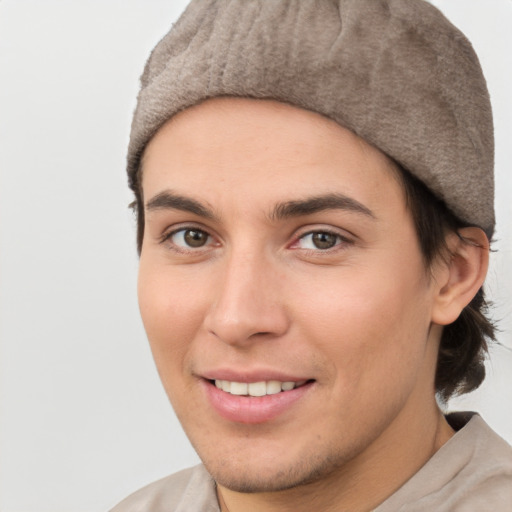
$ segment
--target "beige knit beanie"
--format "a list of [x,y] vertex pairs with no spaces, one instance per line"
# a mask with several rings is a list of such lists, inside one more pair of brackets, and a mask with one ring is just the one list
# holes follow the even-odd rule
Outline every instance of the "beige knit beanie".
[[137,174],[141,156],[148,141],[165,122],[178,112],[211,97],[230,96],[274,99],[323,114],[349,129],[381,150],[422,181],[463,221],[481,227],[491,238],[494,227],[493,188],[493,130],[491,106],[485,80],[476,55],[467,39],[433,6],[422,0],[193,0],[180,19],[154,49],[145,67],[132,126],[128,157],[128,173],[132,189],[138,187]]

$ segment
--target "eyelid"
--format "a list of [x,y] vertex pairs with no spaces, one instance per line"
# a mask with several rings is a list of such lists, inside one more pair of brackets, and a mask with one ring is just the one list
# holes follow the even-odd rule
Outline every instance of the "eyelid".
[[[327,253],[333,251],[339,250],[341,246],[351,245],[355,242],[354,235],[346,230],[332,226],[319,225],[315,226],[308,225],[298,229],[292,237],[292,242],[288,244],[288,248],[296,249],[306,251]],[[220,245],[219,237],[209,228],[200,223],[192,222],[184,222],[169,226],[161,235],[158,240],[159,244],[164,244],[169,243],[177,252],[192,252],[197,253],[209,249],[212,245],[216,246]],[[206,233],[211,240],[204,246],[196,248],[191,247],[188,249],[184,247],[174,244],[170,240],[175,234],[187,230],[196,230]],[[333,247],[325,249],[302,249],[297,246],[300,240],[307,236],[317,233],[327,233],[336,237],[340,240]]]
[[198,252],[211,247],[211,243],[208,243],[204,246],[196,248],[190,247],[189,249],[175,244],[171,242],[171,238],[178,233],[182,231],[192,230],[204,232],[211,240],[216,241],[217,237],[212,234],[211,230],[198,223],[185,222],[175,225],[169,226],[162,234],[159,238],[159,243],[164,244],[168,243],[170,245],[176,250],[180,252]]
[[340,246],[342,246],[354,243],[353,236],[345,230],[331,226],[314,226],[316,227],[307,226],[298,231],[294,236],[292,242],[289,247],[295,249],[293,248],[302,249],[297,246],[300,241],[307,236],[317,233],[326,233],[337,237],[340,240],[333,247],[325,249],[303,249],[301,250],[307,251],[327,253],[331,251],[339,250]]

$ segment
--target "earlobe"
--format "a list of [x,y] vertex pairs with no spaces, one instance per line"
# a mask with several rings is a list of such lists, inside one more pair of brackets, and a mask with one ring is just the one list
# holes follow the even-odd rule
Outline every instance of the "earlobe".
[[441,325],[447,325],[453,323],[473,298],[484,283],[489,263],[489,242],[486,235],[480,228],[470,227],[458,230],[459,236],[455,235],[449,236],[447,243],[450,253],[446,262],[440,263],[440,267],[436,280],[438,287],[432,313],[432,322]]

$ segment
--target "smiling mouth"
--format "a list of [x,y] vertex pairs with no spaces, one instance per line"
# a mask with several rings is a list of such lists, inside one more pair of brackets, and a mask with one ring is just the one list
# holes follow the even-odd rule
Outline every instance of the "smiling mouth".
[[275,380],[246,383],[223,380],[212,380],[211,383],[221,390],[227,393],[238,396],[259,397],[270,395],[274,395],[279,393],[293,390],[302,386],[311,381],[302,380],[297,382],[290,381],[286,382],[276,381]]

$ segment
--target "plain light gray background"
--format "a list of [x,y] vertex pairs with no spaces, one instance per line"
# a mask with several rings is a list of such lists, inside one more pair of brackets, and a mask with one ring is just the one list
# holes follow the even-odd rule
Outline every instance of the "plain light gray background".
[[[1,424],[0,429],[0,512],[88,512],[105,510],[139,486],[197,461],[168,404],[157,377],[139,317],[136,299],[136,260],[134,222],[126,205],[132,200],[125,185],[124,160],[140,72],[150,50],[184,8],[185,0],[44,0],[0,0],[0,334],[1,338],[0,371]],[[512,192],[512,103],[509,96],[512,89],[512,0],[438,0],[434,2],[473,40],[488,79],[495,112],[498,238],[488,285],[501,323],[500,342],[510,348],[494,348],[487,383],[471,396],[451,403],[449,409],[476,409],[504,437],[512,443],[512,206],[509,198]]]

